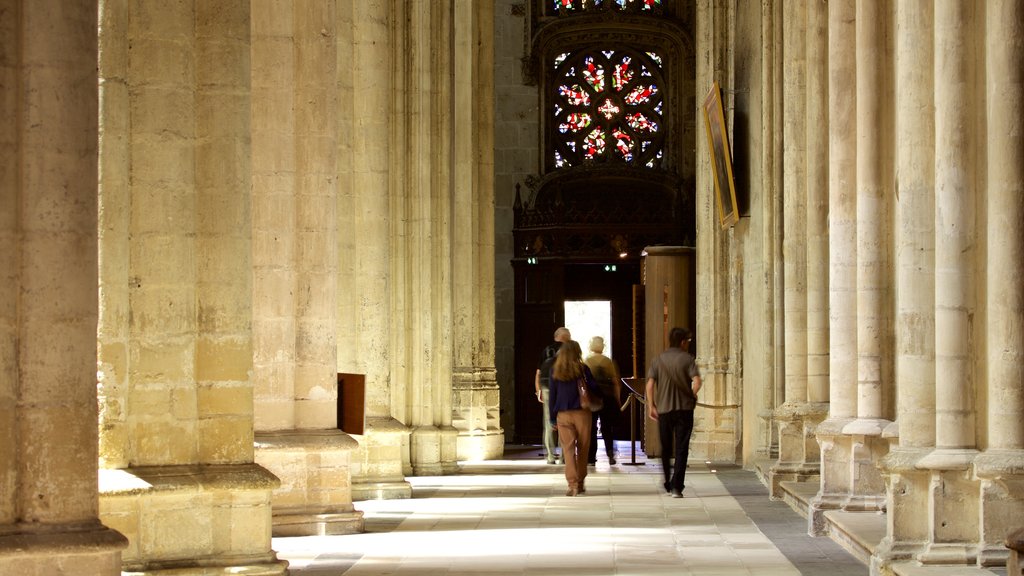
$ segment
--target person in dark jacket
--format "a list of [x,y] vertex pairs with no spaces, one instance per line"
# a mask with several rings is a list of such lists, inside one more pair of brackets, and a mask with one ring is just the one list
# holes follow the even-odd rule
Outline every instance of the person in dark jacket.
[[581,349],[579,343],[570,339],[559,350],[552,368],[550,378],[549,416],[557,431],[565,464],[565,475],[568,487],[566,495],[570,496],[585,493],[585,480],[587,473],[587,457],[589,449],[592,418],[590,410],[581,406],[578,382],[583,378],[589,394],[598,395],[599,391],[590,370],[583,362]]
[[549,410],[549,376],[557,353],[563,343],[571,339],[570,331],[563,326],[555,330],[553,337],[554,342],[545,347],[542,352],[535,378],[535,389],[537,401],[542,403],[542,412],[541,419],[543,423],[542,442],[544,447],[547,464],[564,463],[561,457],[557,454],[553,427],[548,418]]

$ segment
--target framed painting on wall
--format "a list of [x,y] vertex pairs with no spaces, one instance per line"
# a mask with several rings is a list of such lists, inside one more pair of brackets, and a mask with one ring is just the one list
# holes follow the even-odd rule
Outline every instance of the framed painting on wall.
[[739,221],[739,210],[737,201],[727,129],[719,84],[715,81],[702,106],[707,132],[713,178],[721,225],[724,230]]

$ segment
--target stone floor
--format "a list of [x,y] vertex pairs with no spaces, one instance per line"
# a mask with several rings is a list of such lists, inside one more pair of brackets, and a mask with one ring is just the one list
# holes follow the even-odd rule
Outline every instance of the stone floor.
[[611,467],[602,455],[588,477],[586,495],[566,497],[562,467],[545,464],[536,447],[508,447],[504,460],[464,464],[458,476],[408,478],[413,486],[413,499],[355,502],[356,508],[364,512],[366,533],[354,535],[273,539],[278,556],[291,562],[291,574],[301,576],[468,575],[508,576],[529,575],[802,575],[848,576],[869,574],[867,567],[830,539],[807,536],[806,521],[782,501],[771,501],[755,474],[737,467],[691,462],[683,499],[674,499],[664,492],[660,464],[631,453],[627,441],[620,446],[619,462]]

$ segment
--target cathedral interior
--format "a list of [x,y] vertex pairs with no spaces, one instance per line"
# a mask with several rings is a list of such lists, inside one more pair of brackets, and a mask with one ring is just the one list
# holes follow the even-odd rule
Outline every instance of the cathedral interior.
[[[509,447],[540,444],[542,415],[533,393],[538,356],[558,326],[604,335],[624,378],[641,382],[672,326],[691,327],[703,382],[690,454],[693,465],[733,467],[756,476],[769,499],[799,510],[810,537],[843,539],[842,517],[876,518],[883,532],[862,560],[870,574],[909,574],[907,566],[960,575],[969,568],[1024,575],[1024,4],[1019,0],[761,0],[0,0],[0,401],[0,575],[287,575],[276,538],[363,534],[367,508],[412,499],[425,478],[457,478],[471,467],[502,460]],[[661,451],[655,428],[642,421],[615,435],[654,459]]]

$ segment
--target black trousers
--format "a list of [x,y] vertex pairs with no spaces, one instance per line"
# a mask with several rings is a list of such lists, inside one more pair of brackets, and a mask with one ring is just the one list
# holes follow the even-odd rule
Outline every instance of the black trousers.
[[606,453],[610,458],[614,453],[614,440],[615,422],[618,416],[619,410],[619,405],[614,398],[610,398],[605,395],[603,407],[600,411],[592,413],[593,419],[591,433],[591,440],[588,458],[588,462],[596,462],[597,446],[597,437],[598,419],[601,419],[601,428],[603,441]]
[[[683,490],[690,440],[694,425],[694,410],[677,410],[658,414],[658,426],[661,445],[661,456],[667,489],[681,491]],[[674,466],[670,461],[674,457]]]

